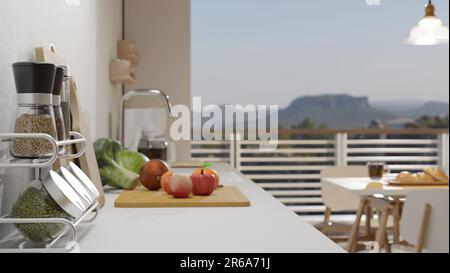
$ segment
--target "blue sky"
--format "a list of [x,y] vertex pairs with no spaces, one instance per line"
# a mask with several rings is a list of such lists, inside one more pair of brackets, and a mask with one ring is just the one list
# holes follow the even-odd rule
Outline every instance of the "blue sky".
[[[381,6],[369,6],[362,0],[192,0],[192,95],[201,96],[206,103],[275,104],[285,106],[298,96],[337,93],[346,93],[359,96],[369,96],[371,100],[428,100],[449,101],[449,45],[430,47],[415,47],[402,43],[423,15],[425,0],[381,0]],[[449,0],[435,0],[438,15],[448,27]]]

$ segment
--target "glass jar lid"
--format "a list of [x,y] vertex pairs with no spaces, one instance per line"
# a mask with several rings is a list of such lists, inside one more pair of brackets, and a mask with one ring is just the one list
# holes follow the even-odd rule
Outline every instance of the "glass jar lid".
[[73,188],[82,198],[88,205],[88,206],[92,205],[94,201],[86,189],[76,177],[64,167],[61,167],[61,172],[63,176],[67,181]]
[[58,65],[58,67],[59,67],[63,69],[64,69],[64,77],[67,78],[65,77],[70,77],[70,67],[66,65]]
[[43,186],[53,199],[64,211],[70,215],[75,218],[79,218],[83,213],[86,209],[82,201],[76,192],[72,188],[64,178],[63,178],[54,171],[50,171],[50,175],[42,181]]
[[83,184],[89,191],[93,195],[94,199],[97,199],[100,195],[99,191],[98,190],[92,181],[77,165],[72,162],[70,162],[69,172],[70,170]]
[[18,94],[52,94],[56,73],[56,65],[48,63],[30,62],[19,62],[13,64],[13,71],[15,80],[16,88]]
[[34,62],[19,62],[13,64],[13,71],[17,93],[17,101],[19,105],[23,104],[40,105],[52,105],[52,94],[54,87],[56,73],[57,69],[55,64]]
[[54,96],[60,96],[63,86],[64,76],[65,72],[64,68],[58,66],[56,69],[54,84],[52,92]]

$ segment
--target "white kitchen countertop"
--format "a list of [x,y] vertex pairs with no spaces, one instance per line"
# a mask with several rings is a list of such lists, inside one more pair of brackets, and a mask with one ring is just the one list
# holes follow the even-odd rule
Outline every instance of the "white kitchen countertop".
[[[225,185],[233,185],[239,187],[251,202],[251,207],[245,208],[182,208],[122,209],[114,208],[114,202],[120,192],[106,192],[106,203],[95,223],[82,232],[79,239],[81,252],[134,252],[167,253],[273,253],[287,252],[291,253],[314,252],[340,253],[345,251],[319,232],[254,183],[227,165],[223,164],[214,164],[221,177],[221,183]],[[174,169],[175,173],[190,174],[192,170],[188,169]]]

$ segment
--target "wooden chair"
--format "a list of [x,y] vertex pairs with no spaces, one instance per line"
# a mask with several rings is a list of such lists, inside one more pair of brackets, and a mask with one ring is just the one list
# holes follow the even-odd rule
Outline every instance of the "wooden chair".
[[414,245],[416,253],[420,253],[426,250],[432,252],[438,252],[449,253],[449,191],[441,189],[432,190],[412,192],[407,195],[400,224],[400,232],[403,240],[409,244]]
[[[331,218],[333,212],[339,212],[356,211],[360,203],[360,198],[359,198],[331,185],[326,184],[322,184],[322,198],[326,208],[323,222],[316,226],[319,230],[333,240],[337,242],[347,241],[351,230],[352,225],[349,223],[343,223],[333,222]],[[347,166],[345,167],[335,167],[324,169],[321,173],[322,179],[327,178],[354,177],[364,177],[368,175],[367,167],[361,166]],[[370,217],[367,217],[366,226],[366,233],[370,233]]]
[[[376,244],[380,248],[384,248],[386,252],[391,253],[391,245],[388,238],[388,220],[390,215],[392,215],[394,220],[392,228],[393,229],[394,243],[400,243],[400,217],[403,203],[399,199],[391,200],[388,198],[371,197],[363,198],[369,208],[377,212],[378,219],[379,225],[378,223],[377,231],[375,237]],[[350,251],[356,251],[354,245],[348,247]]]

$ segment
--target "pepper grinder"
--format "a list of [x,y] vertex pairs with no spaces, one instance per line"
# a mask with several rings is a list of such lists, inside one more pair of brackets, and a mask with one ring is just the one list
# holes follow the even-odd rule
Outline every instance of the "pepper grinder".
[[62,65],[61,66],[57,66],[64,69],[64,77],[63,84],[61,92],[61,105],[65,129],[65,135],[68,139],[69,138],[71,129],[72,129],[71,117],[71,106],[70,97],[72,78],[70,75],[70,69],[68,66]]

